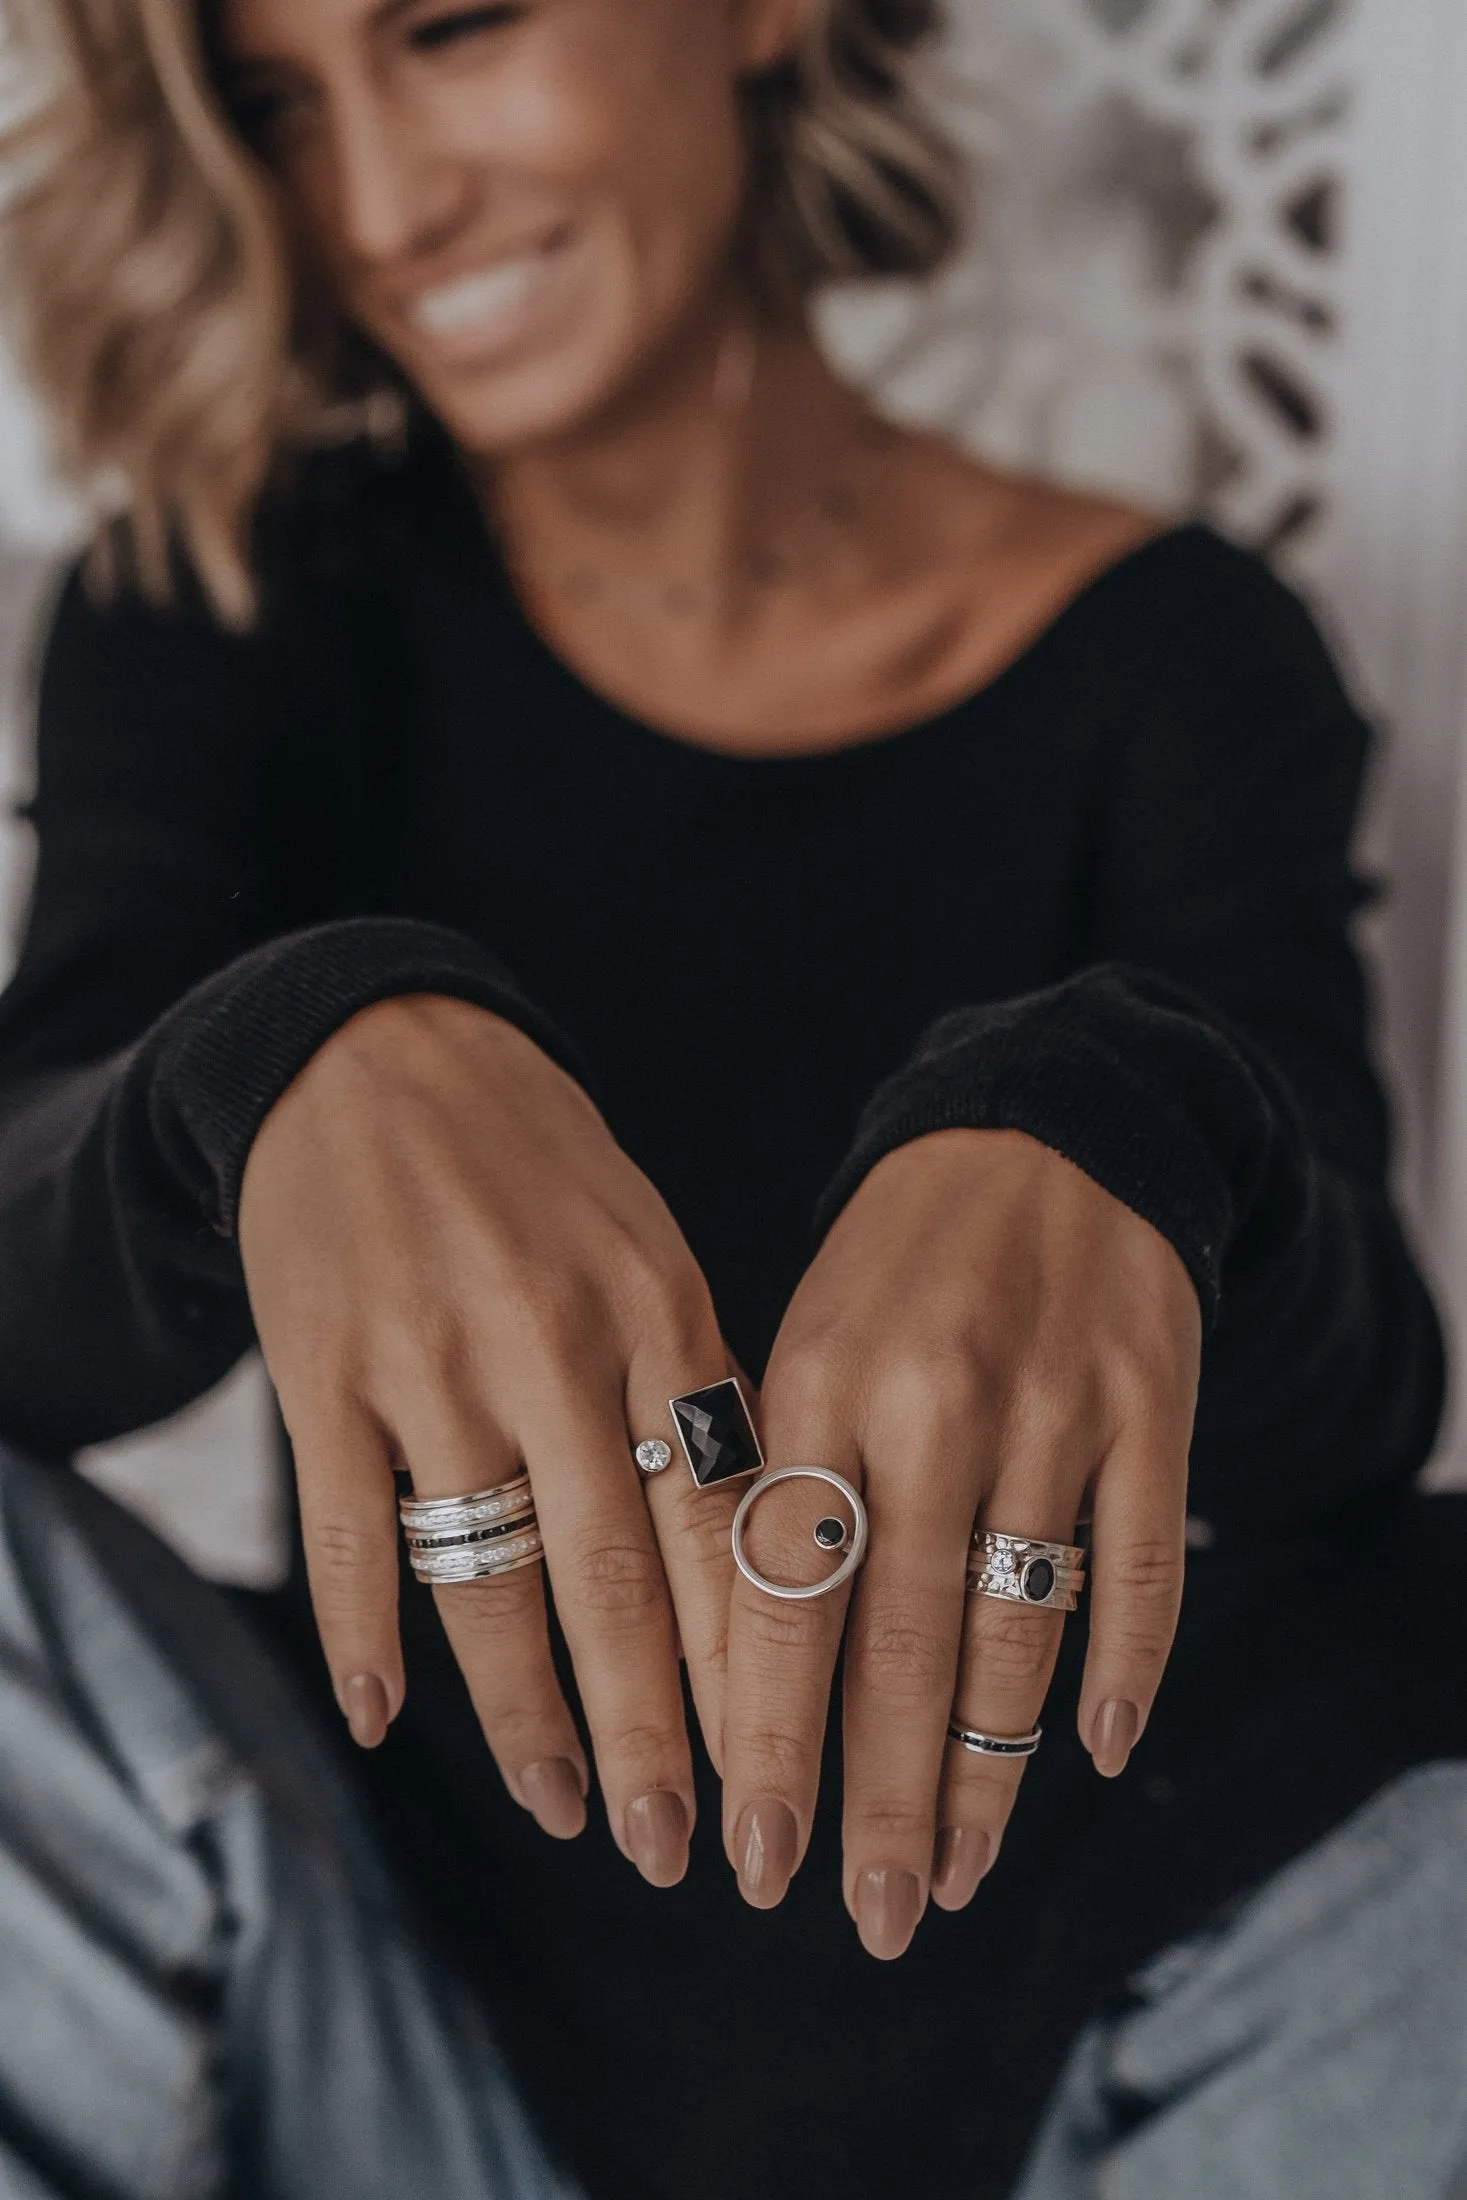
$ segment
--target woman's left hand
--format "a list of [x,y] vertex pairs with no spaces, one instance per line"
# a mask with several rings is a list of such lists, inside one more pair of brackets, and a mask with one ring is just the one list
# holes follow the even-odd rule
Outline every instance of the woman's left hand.
[[[833,1673],[846,1615],[844,1895],[867,1949],[889,1959],[905,1950],[929,1896],[949,1910],[966,1904],[998,1851],[1023,1761],[970,1754],[947,1741],[948,1720],[1001,1738],[1025,1735],[1036,1725],[1057,1653],[1062,1615],[964,1591],[973,1526],[1068,1543],[1086,1511],[1093,1517],[1090,1641],[1078,1719],[1099,1771],[1118,1774],[1146,1721],[1172,1641],[1181,1594],[1188,1454],[1199,1371],[1201,1315],[1182,1260],[1161,1234],[1067,1161],[1021,1132],[954,1130],[922,1137],[883,1158],[847,1204],[794,1297],[772,1354],[761,1401],[768,1463],[833,1467],[863,1490],[870,1518],[870,1551],[852,1589],[804,1603],[776,1602],[739,1577],[732,1596],[724,1757],[725,1841],[747,1899],[764,1908],[780,1900],[809,1838]],[[749,1544],[757,1566],[773,1579],[810,1580],[818,1573],[810,1537],[820,1484],[795,1482],[774,1489],[749,1516]]]

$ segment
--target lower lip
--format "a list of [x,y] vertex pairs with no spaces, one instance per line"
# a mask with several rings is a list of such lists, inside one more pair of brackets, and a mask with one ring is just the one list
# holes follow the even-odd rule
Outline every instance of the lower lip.
[[410,323],[414,347],[426,348],[445,365],[468,367],[490,364],[532,335],[563,285],[572,255],[573,238],[568,234],[547,244],[530,262],[527,280],[512,298],[455,329],[439,331],[428,328],[415,318]]

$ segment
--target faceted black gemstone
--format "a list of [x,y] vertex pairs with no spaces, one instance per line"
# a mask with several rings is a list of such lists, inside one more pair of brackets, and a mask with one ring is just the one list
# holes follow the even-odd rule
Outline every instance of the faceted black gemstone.
[[813,1537],[816,1544],[824,1550],[837,1550],[844,1547],[848,1539],[848,1531],[843,1521],[836,1516],[827,1516],[817,1522],[813,1531]]
[[731,1378],[670,1401],[675,1423],[696,1482],[703,1487],[761,1469],[763,1457],[737,1382]]
[[1022,1594],[1028,1601],[1041,1602],[1051,1594],[1055,1584],[1055,1566],[1050,1560],[1041,1557],[1029,1560],[1024,1566],[1020,1584]]

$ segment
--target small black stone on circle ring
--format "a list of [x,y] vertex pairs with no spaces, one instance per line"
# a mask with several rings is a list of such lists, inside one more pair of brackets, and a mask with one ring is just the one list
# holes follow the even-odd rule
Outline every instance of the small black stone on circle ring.
[[823,1550],[833,1551],[846,1549],[849,1542],[849,1532],[844,1522],[836,1516],[827,1516],[817,1522],[813,1530],[813,1538],[817,1546]]
[[1050,1595],[1055,1585],[1056,1573],[1054,1563],[1046,1558],[1041,1557],[1027,1561],[1021,1574],[1020,1585],[1021,1594],[1026,1601],[1041,1603]]

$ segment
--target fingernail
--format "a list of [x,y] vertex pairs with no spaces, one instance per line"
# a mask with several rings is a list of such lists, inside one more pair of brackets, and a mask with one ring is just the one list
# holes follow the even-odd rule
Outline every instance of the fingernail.
[[861,1941],[869,1953],[880,1960],[894,1960],[906,1950],[916,1929],[921,1909],[921,1888],[914,1873],[898,1869],[881,1869],[864,1872],[858,1879],[855,1894],[855,1918]]
[[389,1700],[384,1682],[376,1674],[365,1673],[352,1676],[342,1685],[339,1701],[353,1739],[359,1746],[369,1749],[377,1747],[383,1740],[390,1722]]
[[669,1887],[681,1880],[687,1868],[689,1835],[687,1817],[681,1798],[670,1791],[660,1789],[638,1799],[627,1807],[624,1824],[626,1848],[639,1871],[655,1887]]
[[542,1830],[556,1839],[572,1839],[584,1829],[587,1814],[580,1780],[576,1766],[564,1757],[534,1762],[519,1772],[518,1784],[524,1800]]
[[932,1888],[933,1898],[946,1908],[959,1909],[971,1900],[992,1859],[992,1841],[987,1831],[969,1826],[949,1826],[941,1829],[937,1840]]
[[1102,1705],[1092,1727],[1091,1752],[1097,1770],[1106,1777],[1115,1777],[1124,1770],[1139,1731],[1140,1719],[1138,1707],[1129,1701],[1111,1700]]
[[785,1895],[795,1868],[798,1835],[795,1818],[788,1805],[778,1798],[762,1798],[748,1804],[740,1816],[735,1833],[734,1850],[739,1887],[746,1901],[756,1908],[769,1909],[778,1905]]

